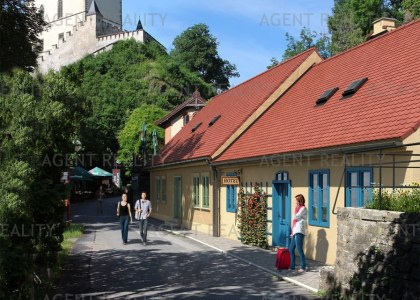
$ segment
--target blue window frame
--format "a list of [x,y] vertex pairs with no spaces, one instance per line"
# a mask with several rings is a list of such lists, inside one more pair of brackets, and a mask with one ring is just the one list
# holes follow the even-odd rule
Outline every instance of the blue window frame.
[[309,215],[309,224],[314,226],[329,227],[329,223],[330,191],[330,174],[329,170],[316,170],[312,171],[309,171],[309,201],[308,205]]
[[[231,185],[227,185],[226,188],[226,211],[229,212],[235,213],[237,208],[236,206],[237,200],[237,186]],[[238,175],[234,172],[233,172],[226,173],[226,176],[234,176]]]
[[362,167],[357,168],[351,167],[353,168],[347,168],[346,173],[346,207],[362,207],[369,203],[372,199],[372,189],[373,173],[372,168]]
[[227,185],[226,188],[226,211],[229,212],[235,213],[236,212],[237,194],[237,187],[232,185]]

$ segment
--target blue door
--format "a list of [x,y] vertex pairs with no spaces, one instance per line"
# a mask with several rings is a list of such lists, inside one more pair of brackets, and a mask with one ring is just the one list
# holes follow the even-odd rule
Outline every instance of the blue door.
[[273,183],[273,192],[272,196],[273,201],[272,232],[273,246],[279,246],[286,247],[289,245],[289,241],[291,228],[291,214],[290,185],[290,181],[284,180],[274,180]]

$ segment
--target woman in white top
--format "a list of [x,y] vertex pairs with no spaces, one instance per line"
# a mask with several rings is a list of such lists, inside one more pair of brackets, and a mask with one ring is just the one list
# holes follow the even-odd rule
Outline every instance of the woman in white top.
[[305,206],[305,199],[303,195],[299,194],[295,196],[296,203],[295,212],[292,225],[291,242],[289,248],[291,259],[291,264],[290,269],[295,270],[295,249],[296,247],[300,258],[301,267],[297,272],[304,272],[306,269],[306,265],[305,256],[303,252],[303,245],[305,234],[307,214],[307,209]]

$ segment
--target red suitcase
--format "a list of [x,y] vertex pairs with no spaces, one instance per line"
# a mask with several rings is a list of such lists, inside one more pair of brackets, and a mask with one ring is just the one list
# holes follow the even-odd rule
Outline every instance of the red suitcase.
[[285,269],[289,269],[290,267],[290,253],[288,249],[286,248],[280,248],[277,253],[275,265],[278,270]]

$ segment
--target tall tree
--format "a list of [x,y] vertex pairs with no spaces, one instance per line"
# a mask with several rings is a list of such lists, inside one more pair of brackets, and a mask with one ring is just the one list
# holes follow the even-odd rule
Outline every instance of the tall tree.
[[[330,43],[330,38],[325,34],[315,32],[317,31],[312,31],[304,27],[300,33],[299,39],[295,39],[293,36],[286,32],[287,47],[284,53],[283,52],[282,60],[285,60],[305,51],[306,50],[313,47],[316,47],[321,56],[325,58],[331,56]],[[275,57],[271,57],[271,64],[266,67],[269,69],[277,65],[279,62]]]
[[225,90],[230,87],[229,78],[235,77],[239,77],[236,66],[228,61],[221,58],[218,52],[218,43],[216,37],[210,34],[208,26],[206,24],[200,23],[189,28],[175,38],[173,42],[174,49],[169,53],[177,61],[183,64],[190,70],[199,74],[199,75],[205,82],[210,83],[217,89]]
[[20,67],[31,71],[36,64],[36,60],[37,56],[42,49],[42,47],[39,35],[43,30],[46,24],[43,18],[43,12],[36,8],[33,0],[1,0],[0,15],[0,72],[11,70],[14,67]]
[[87,103],[85,112],[81,115],[79,123],[81,127],[79,138],[83,145],[85,153],[95,154],[92,161],[94,165],[106,167],[103,163],[102,154],[116,154],[120,147],[117,136],[134,109],[144,104],[157,106],[164,110],[169,110],[186,100],[198,88],[206,98],[214,95],[210,84],[205,83],[198,75],[190,71],[171,57],[155,43],[142,44],[132,40],[117,42],[110,51],[104,52],[94,57],[88,57],[72,65],[63,68],[61,72],[64,76],[77,84],[85,97]]
[[287,59],[296,55],[312,47],[316,47],[320,54],[325,58],[330,57],[330,45],[329,38],[326,34],[318,33],[316,31],[312,31],[304,27],[300,33],[299,39],[297,40],[291,35],[288,33],[286,33],[287,47],[283,55],[283,60]]
[[328,27],[331,35],[332,51],[333,54],[346,50],[359,44],[364,41],[372,30],[372,22],[377,19],[383,17],[389,17],[397,19],[397,25],[402,23],[407,22],[419,17],[420,13],[420,0],[335,0],[331,15],[328,19]]
[[408,22],[413,20],[416,19],[420,18],[420,1],[418,0],[404,0],[401,5],[403,10],[404,18],[404,22]]
[[145,149],[147,154],[153,153],[152,136],[153,130],[156,130],[157,136],[157,141],[159,145],[162,145],[164,140],[164,130],[154,124],[155,121],[163,117],[167,112],[160,108],[154,105],[148,105],[144,104],[133,110],[122,130],[119,132],[118,139],[120,147],[118,154],[118,158],[126,167],[138,165],[144,158],[142,155],[142,148],[140,135],[142,128],[142,124],[146,125],[147,133],[145,139],[147,148]]
[[[55,155],[64,160],[65,154],[71,151],[71,137],[77,130],[77,119],[83,109],[83,100],[78,90],[61,76],[51,74],[45,78],[37,78],[22,70],[15,70],[8,74],[0,74],[0,84],[3,88],[0,93],[0,102],[2,106],[0,113],[0,180],[0,223],[4,225],[0,237],[0,299],[32,299],[33,292],[34,276],[48,282],[48,270],[55,262],[62,238],[62,230],[63,202],[64,196],[59,185],[61,172],[66,168],[63,161],[55,159]],[[39,227],[34,228],[35,224],[44,224],[43,228]]]

